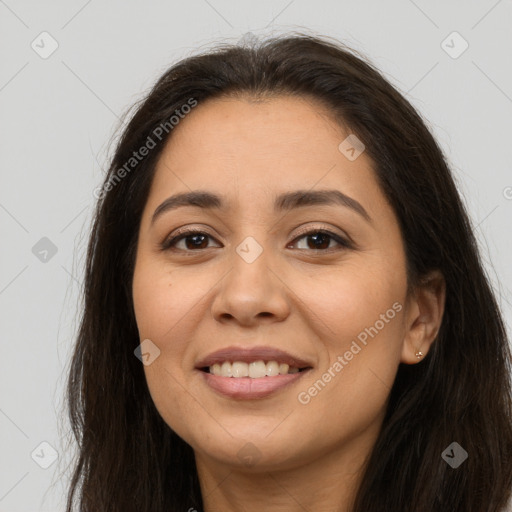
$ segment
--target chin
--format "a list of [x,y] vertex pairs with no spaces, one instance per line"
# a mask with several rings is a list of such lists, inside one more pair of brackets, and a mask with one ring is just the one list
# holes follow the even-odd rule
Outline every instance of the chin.
[[246,470],[252,472],[261,472],[283,470],[287,470],[304,465],[304,454],[293,451],[293,446],[282,447],[278,450],[273,443],[261,443],[256,440],[241,441],[237,440],[232,442],[230,446],[221,447],[219,446],[200,447],[194,452],[202,454],[202,456],[213,459],[218,463],[237,470]]
[[271,423],[247,425],[247,428],[227,429],[229,433],[221,429],[210,426],[215,435],[206,438],[201,432],[193,439],[187,440],[196,453],[203,457],[214,459],[217,463],[240,469],[245,468],[252,471],[266,471],[285,470],[304,465],[304,460],[310,457],[314,458],[316,444],[314,439],[304,438],[304,429],[299,426],[295,429],[286,429],[279,425],[280,420]]

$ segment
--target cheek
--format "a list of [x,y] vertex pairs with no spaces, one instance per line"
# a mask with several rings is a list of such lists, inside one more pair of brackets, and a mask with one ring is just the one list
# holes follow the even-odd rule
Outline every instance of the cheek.
[[314,276],[290,278],[294,284],[292,289],[299,299],[297,306],[304,305],[304,315],[317,323],[322,332],[322,338],[328,340],[336,347],[343,348],[343,341],[354,338],[360,333],[373,326],[377,322],[378,331],[397,334],[402,323],[395,321],[405,299],[406,282],[405,275],[397,266],[389,267],[376,259],[374,265],[369,259],[348,261],[338,268],[331,267]]
[[183,361],[186,348],[184,326],[187,311],[191,309],[190,303],[195,298],[184,293],[180,293],[171,273],[154,262],[147,262],[141,257],[135,266],[132,290],[135,316],[141,342],[148,339],[158,347],[158,356],[143,368],[151,397],[156,408],[166,423],[177,432],[186,434],[187,430],[181,419],[191,417],[190,405],[192,401],[183,399],[184,392],[183,383],[184,378]]
[[[365,295],[362,291],[360,301],[354,293],[348,297],[340,293],[332,299],[336,306],[336,311],[330,311],[331,322],[329,331],[324,330],[323,348],[325,352],[325,356],[317,372],[305,381],[298,392],[297,400],[306,418],[301,428],[316,431],[320,443],[328,439],[334,442],[339,436],[352,435],[365,429],[384,414],[388,397],[395,379],[401,352],[402,326],[402,305],[387,294],[376,297],[376,301],[361,300]],[[331,425],[338,425],[339,429],[334,431],[321,425],[325,420]],[[327,299],[324,304],[318,304],[319,309],[333,307]]]
[[184,281],[179,279],[179,275],[159,262],[145,260],[142,256],[135,266],[133,285],[133,297],[135,316],[141,339],[146,338],[157,340],[161,343],[171,337],[177,325],[183,320],[188,320],[194,313],[194,306],[204,294],[194,281],[193,277]]
[[316,324],[324,355],[319,373],[309,380],[303,388],[303,403],[309,400],[321,417],[323,408],[336,402],[340,406],[330,413],[340,417],[353,415],[355,408],[361,412],[366,411],[370,415],[381,408],[392,386],[400,359],[403,336],[403,307],[406,285],[405,275],[395,268],[395,272],[385,271],[385,265],[362,265],[357,262],[348,263],[336,271],[330,270],[328,277],[308,280],[307,285],[294,289],[314,315],[308,314],[311,319],[320,319]]
[[156,407],[169,424],[179,429],[180,418],[190,417],[193,400],[187,400],[184,385],[188,378],[187,374],[191,369],[192,360],[189,353],[190,341],[194,336],[194,330],[204,316],[200,303],[209,289],[206,283],[189,273],[174,272],[161,263],[142,256],[138,259],[135,267],[132,290],[135,316],[141,342],[147,338],[158,347],[159,353],[152,363],[144,366],[144,370],[149,390]]

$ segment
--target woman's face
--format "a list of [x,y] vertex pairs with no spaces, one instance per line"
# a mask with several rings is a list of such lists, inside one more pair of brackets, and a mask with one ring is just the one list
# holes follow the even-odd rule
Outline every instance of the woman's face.
[[[407,344],[406,266],[403,243],[395,215],[379,187],[369,157],[339,125],[313,100],[279,96],[270,100],[216,99],[200,104],[176,126],[161,156],[141,222],[133,284],[133,297],[138,328],[145,360],[144,369],[152,399],[165,422],[194,449],[197,457],[229,465],[266,469],[292,467],[354,446],[364,447],[374,441],[381,424],[387,400],[400,361],[409,362],[411,349]],[[209,196],[203,202],[170,201],[173,196],[200,191]],[[172,245],[167,241],[190,230],[201,232],[177,239]]]

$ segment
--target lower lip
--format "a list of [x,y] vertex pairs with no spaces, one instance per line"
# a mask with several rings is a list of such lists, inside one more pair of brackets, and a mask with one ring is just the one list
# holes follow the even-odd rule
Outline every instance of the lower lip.
[[219,376],[199,370],[202,374],[207,384],[215,391],[225,396],[236,399],[257,399],[266,397],[279,390],[297,381],[306,373],[311,370],[307,369],[298,373],[259,378],[242,377],[240,378]]

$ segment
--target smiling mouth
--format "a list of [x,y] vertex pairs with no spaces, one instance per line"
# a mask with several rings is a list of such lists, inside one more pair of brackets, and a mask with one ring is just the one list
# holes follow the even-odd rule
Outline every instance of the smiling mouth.
[[270,378],[278,376],[299,373],[305,371],[312,367],[303,367],[291,366],[286,363],[280,363],[274,360],[258,360],[249,363],[241,361],[227,361],[200,368],[201,371],[212,374],[216,376],[232,378],[252,378],[250,379]]
[[236,361],[232,363],[228,360],[221,363],[215,363],[211,366],[196,368],[203,377],[206,384],[215,392],[231,399],[240,400],[250,400],[263,399],[298,382],[304,375],[313,370],[313,367],[291,367],[286,363],[277,363],[277,361],[267,361],[260,360],[248,363]]

